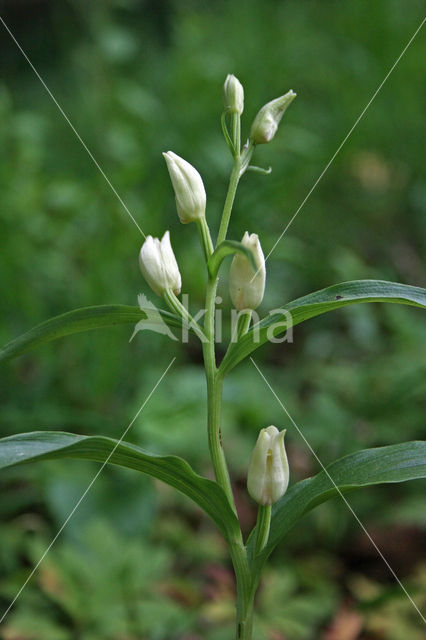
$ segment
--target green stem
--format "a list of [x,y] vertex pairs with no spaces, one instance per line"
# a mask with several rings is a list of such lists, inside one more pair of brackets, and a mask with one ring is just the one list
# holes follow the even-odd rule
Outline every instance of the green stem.
[[[221,413],[222,391],[222,378],[218,373],[216,365],[215,344],[215,301],[218,282],[218,277],[208,279],[206,294],[206,310],[204,326],[204,332],[208,340],[203,346],[203,353],[206,373],[207,385],[208,419],[208,439],[210,452],[216,480],[224,490],[232,507],[236,514],[236,509],[228,470],[221,439]],[[225,239],[240,174],[240,165],[239,160],[235,160],[225,201],[219,233],[218,243]]]
[[253,605],[255,590],[253,587],[253,581],[248,563],[246,551],[242,539],[228,545],[236,577],[237,596],[236,611],[236,640],[252,640],[252,627]]
[[[216,246],[217,246],[226,239],[228,227],[236,192],[240,178],[244,174],[248,167],[254,151],[254,144],[250,141],[243,148],[241,154],[239,145],[237,153],[234,157],[234,163],[230,178],[227,195],[225,201]],[[233,134],[237,139],[240,146],[240,117],[236,114],[233,121],[234,130]]]
[[[234,562],[234,567],[237,578],[237,617],[236,640],[252,640],[253,628],[253,616],[254,598],[259,580],[260,576],[250,571],[246,556],[245,560],[248,568],[248,572],[240,565]],[[269,535],[271,516],[271,506],[260,505],[258,511],[254,554],[256,555],[261,552],[267,542]]]
[[[204,331],[207,341],[203,345],[203,352],[207,383],[208,411],[208,439],[210,452],[216,480],[223,489],[235,513],[236,509],[227,465],[221,441],[221,412],[223,379],[217,368],[215,349],[215,302],[218,280],[217,276],[208,280],[206,295],[206,311],[204,325]],[[254,591],[253,580],[248,562],[247,552],[243,542],[241,529],[236,539],[227,541],[236,577],[237,589],[237,615],[236,640],[252,640],[252,626]],[[231,173],[228,190],[225,202],[216,246],[226,238],[230,218],[235,195],[239,180],[247,166],[249,159],[247,155],[252,153],[251,147],[240,156],[238,146],[238,154],[234,159],[234,165]],[[240,134],[238,117],[238,123],[234,123],[234,137],[239,141]],[[246,330],[250,321],[250,315],[241,320],[242,324],[242,330]]]
[[217,240],[217,246],[226,239],[227,232],[233,204],[239,180],[241,176],[241,165],[240,158],[236,158],[234,164],[231,174],[229,184],[227,195],[225,201],[222,217]]
[[254,597],[252,595],[243,598],[237,597],[237,613],[236,640],[252,640],[253,626],[253,615]]
[[[236,511],[228,469],[222,444],[221,431],[221,413],[222,391],[222,381],[215,371],[213,375],[209,374],[206,367],[208,406],[208,442],[216,480],[225,492],[230,503],[235,513]],[[207,342],[204,349],[205,355],[209,359]]]
[[[214,337],[214,318],[217,278],[209,280],[207,288],[205,321],[204,330],[208,340],[203,346],[207,383],[208,407],[208,437],[210,453],[217,482],[224,490],[235,513],[236,509],[226,461],[222,445],[220,427],[221,423],[222,379],[217,370],[215,358]],[[253,587],[253,581],[248,563],[247,554],[240,531],[237,539],[227,541],[236,577],[237,589],[236,624],[236,640],[252,640],[252,624],[254,592]]]
[[[208,439],[210,452],[216,480],[223,489],[235,513],[236,509],[227,465],[221,441],[221,430],[222,378],[218,373],[215,358],[215,347],[214,318],[217,278],[210,279],[207,286],[206,305],[206,312],[204,330],[208,340],[203,346],[203,351],[207,381],[208,415]],[[249,568],[246,549],[243,543],[241,530],[236,540],[227,540],[228,546],[236,576],[237,588],[237,640],[251,640],[253,598],[252,577]]]
[[217,278],[209,278],[206,295],[206,309],[204,331],[207,340],[203,345],[203,353],[205,366],[207,385],[208,442],[216,480],[224,490],[232,507],[236,511],[229,474],[221,440],[221,414],[222,392],[222,378],[217,372],[215,352],[215,300],[217,284]]
[[183,321],[188,327],[192,328],[201,341],[202,343],[206,342],[206,337],[201,327],[194,319],[183,304],[180,301],[174,293],[174,292],[170,290],[166,290],[163,295],[165,300],[168,305],[175,313],[181,317]]

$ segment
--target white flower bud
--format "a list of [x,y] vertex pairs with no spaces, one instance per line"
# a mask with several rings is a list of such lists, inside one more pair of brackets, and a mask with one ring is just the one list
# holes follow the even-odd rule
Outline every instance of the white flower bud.
[[225,110],[230,113],[236,113],[240,116],[243,112],[244,108],[244,91],[243,87],[237,78],[233,74],[228,74],[223,87],[223,98]]
[[237,310],[249,309],[253,310],[257,308],[262,301],[264,293],[266,273],[264,255],[257,234],[250,234],[246,231],[242,239],[242,244],[252,252],[257,269],[254,270],[247,257],[238,253],[234,255],[230,270],[229,286],[231,298],[234,305]]
[[205,215],[206,201],[206,194],[203,182],[201,177],[197,170],[189,163],[171,151],[166,152],[168,153],[163,153],[172,183],[174,189],[177,209],[180,221],[184,224],[200,219]]
[[180,292],[181,288],[181,276],[175,256],[171,246],[169,231],[166,231],[161,240],[148,236],[142,246],[139,256],[139,263],[142,274],[149,285],[158,295],[162,296],[166,290],[172,290],[177,296]]
[[247,482],[247,488],[252,498],[258,503],[262,505],[270,505],[276,502],[283,496],[287,489],[289,480],[289,468],[284,443],[285,430],[279,432],[275,426],[271,426],[261,430],[250,460]]
[[291,90],[282,96],[269,102],[261,108],[254,120],[251,128],[250,137],[251,141],[255,144],[267,143],[271,141],[277,130],[281,119],[285,111],[297,95]]

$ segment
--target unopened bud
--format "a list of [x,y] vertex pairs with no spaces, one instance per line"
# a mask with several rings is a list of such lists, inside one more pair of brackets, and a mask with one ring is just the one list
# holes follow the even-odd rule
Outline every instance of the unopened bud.
[[206,193],[202,179],[198,171],[189,163],[171,151],[166,152],[168,153],[163,153],[172,183],[175,195],[177,210],[181,222],[185,224],[200,219],[205,215],[206,201]]
[[297,95],[291,90],[282,96],[269,102],[261,108],[254,120],[251,128],[250,137],[251,141],[255,144],[261,144],[270,142],[274,136],[277,130],[281,119],[285,111]]
[[242,114],[244,109],[244,91],[243,87],[237,78],[233,74],[228,74],[223,87],[223,98],[225,110],[230,113]]
[[149,285],[158,295],[162,296],[166,290],[172,290],[177,296],[180,292],[181,288],[181,276],[174,253],[171,246],[169,232],[170,231],[166,231],[161,240],[148,236],[142,246],[139,256],[139,262],[141,271],[145,279]]
[[289,468],[284,443],[285,430],[279,432],[275,426],[270,426],[261,430],[250,460],[247,482],[247,487],[250,495],[256,502],[262,505],[270,505],[275,503],[283,496],[287,489],[289,480]]
[[256,271],[246,256],[236,253],[231,264],[229,282],[230,295],[235,308],[239,311],[246,309],[254,310],[259,306],[263,298],[265,286],[266,273],[264,255],[257,234],[250,234],[246,231],[242,239],[242,244],[252,252],[256,266]]

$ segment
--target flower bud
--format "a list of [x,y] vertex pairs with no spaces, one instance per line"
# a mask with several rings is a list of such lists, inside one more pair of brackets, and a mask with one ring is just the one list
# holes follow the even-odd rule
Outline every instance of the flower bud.
[[162,296],[166,290],[172,290],[176,295],[180,293],[181,287],[181,276],[170,241],[169,231],[166,231],[161,240],[148,236],[142,246],[139,256],[139,263],[142,274],[149,285],[158,295]]
[[257,308],[262,301],[264,293],[266,273],[264,255],[257,234],[250,234],[246,231],[242,239],[242,244],[252,252],[257,269],[255,271],[252,265],[246,256],[236,253],[231,264],[229,284],[231,298],[234,305],[237,310],[249,309],[253,310]]
[[258,503],[262,505],[270,505],[276,502],[283,496],[287,489],[289,480],[289,468],[284,443],[285,430],[279,432],[275,426],[270,426],[261,430],[250,460],[247,482],[247,488],[252,498]]
[[269,102],[261,108],[254,120],[251,128],[250,137],[251,141],[255,144],[267,143],[271,141],[277,130],[281,119],[285,111],[297,95],[291,90],[282,96]]
[[237,78],[233,74],[228,74],[223,87],[223,98],[225,110],[230,113],[242,114],[244,109],[244,91],[243,87]]
[[171,151],[166,152],[168,153],[163,153],[172,183],[174,189],[177,209],[180,220],[183,224],[198,220],[205,215],[206,201],[206,194],[203,182],[201,177],[197,170],[189,163]]

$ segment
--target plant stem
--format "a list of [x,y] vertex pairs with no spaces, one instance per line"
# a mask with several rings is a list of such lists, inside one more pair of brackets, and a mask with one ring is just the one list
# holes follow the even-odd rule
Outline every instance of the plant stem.
[[[225,492],[232,507],[236,511],[228,470],[221,440],[221,413],[222,391],[222,378],[217,371],[215,351],[215,300],[218,281],[218,277],[213,278],[209,277],[206,294],[206,311],[204,329],[208,342],[203,345],[203,353],[206,372],[208,408],[208,435],[209,447],[216,479]],[[240,176],[240,157],[235,158],[223,210],[221,222],[216,246],[225,239],[236,191]]]
[[[206,311],[204,325],[204,333],[207,339],[203,344],[203,353],[207,380],[208,416],[208,439],[210,452],[216,480],[223,489],[235,513],[236,509],[227,465],[221,441],[221,411],[223,378],[217,369],[215,347],[215,309],[218,280],[217,276],[213,278],[209,277],[206,293]],[[252,623],[254,594],[253,579],[248,563],[247,552],[243,542],[241,529],[236,539],[227,541],[236,577],[237,591],[237,612],[236,640],[252,640]],[[238,146],[238,153],[235,157],[223,210],[216,246],[226,239],[228,227],[235,195],[239,180],[246,167],[244,163],[248,160],[246,151],[241,157]],[[249,327],[251,313],[241,320],[243,332]],[[234,136],[239,142],[240,136],[239,117],[238,122],[234,121]],[[253,150],[249,149],[250,155]]]
[[217,278],[209,278],[207,286],[206,299],[206,310],[204,326],[204,330],[207,340],[203,345],[203,353],[205,366],[207,385],[208,442],[216,481],[224,490],[232,507],[236,511],[228,470],[221,440],[221,414],[222,392],[222,378],[218,373],[216,365],[215,348],[215,300],[217,284]]
[[221,431],[221,413],[222,391],[222,381],[215,371],[214,375],[209,375],[206,371],[207,381],[208,409],[208,437],[209,447],[216,479],[216,480],[224,490],[233,509],[236,512],[229,474],[222,444]]
[[227,195],[225,201],[222,217],[217,240],[217,245],[224,241],[226,238],[227,232],[233,204],[239,180],[241,176],[241,164],[240,157],[235,158],[233,169],[231,173]]
[[239,542],[228,544],[236,578],[237,595],[236,612],[236,640],[252,640],[252,627],[253,605],[255,589],[253,587],[253,580],[248,563],[246,549],[241,538]]
[[252,640],[253,626],[253,605],[254,597],[251,595],[241,602],[242,598],[237,597],[237,617],[236,636],[236,640]]
[[186,308],[180,301],[174,293],[174,292],[170,290],[166,290],[163,295],[165,300],[168,305],[175,313],[181,317],[184,323],[188,328],[192,328],[201,341],[202,342],[206,342],[206,337],[201,327],[193,318],[189,312]]

